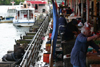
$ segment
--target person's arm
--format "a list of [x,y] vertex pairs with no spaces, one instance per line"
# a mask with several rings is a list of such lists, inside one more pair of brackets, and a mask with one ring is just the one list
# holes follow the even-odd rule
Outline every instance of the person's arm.
[[94,41],[90,41],[90,46],[94,48],[99,54],[100,52],[100,48]]
[[84,42],[90,41],[99,37],[100,35],[96,35],[88,37],[84,36],[81,34],[79,34],[77,38],[78,40],[78,41],[82,42],[86,43]]
[[87,41],[90,41],[99,37],[100,35],[93,35],[95,36],[87,37]]

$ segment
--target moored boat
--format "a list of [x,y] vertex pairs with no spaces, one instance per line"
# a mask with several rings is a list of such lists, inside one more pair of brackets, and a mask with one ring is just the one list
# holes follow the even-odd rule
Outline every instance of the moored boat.
[[16,13],[16,8],[8,8],[7,12],[7,16],[4,18],[7,20],[13,20],[14,17]]
[[6,14],[5,12],[5,14],[1,14],[0,17],[0,23],[12,23],[14,17],[16,13],[16,7],[18,6],[14,6],[14,3],[16,2],[11,2],[12,4],[12,6],[7,6],[7,8],[5,7]]
[[6,18],[2,16],[0,16],[0,23],[12,23],[12,20],[10,20],[14,18]]
[[[35,9],[31,7],[31,3],[29,4],[30,6],[28,6],[28,2],[27,4],[26,1],[25,2],[21,2],[20,5],[20,7],[18,8],[16,8],[16,15],[13,20],[13,25],[18,26],[33,26],[35,21],[35,18],[34,13]],[[22,6],[22,4],[23,4],[23,5]]]
[[10,21],[8,20],[12,21],[16,13],[16,6],[14,6],[14,3],[16,2],[12,2],[11,1],[12,5],[11,7],[8,7],[6,17],[5,15],[5,20],[7,20]]

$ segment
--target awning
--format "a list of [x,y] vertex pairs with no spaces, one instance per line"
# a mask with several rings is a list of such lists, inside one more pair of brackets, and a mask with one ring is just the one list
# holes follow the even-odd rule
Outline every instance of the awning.
[[26,1],[26,2],[34,4],[46,4],[48,2],[42,1]]

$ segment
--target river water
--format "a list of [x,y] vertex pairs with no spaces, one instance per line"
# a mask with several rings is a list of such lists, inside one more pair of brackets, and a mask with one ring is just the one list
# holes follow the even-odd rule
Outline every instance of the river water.
[[[14,50],[14,48],[15,40],[16,40],[20,39],[20,35],[25,35],[25,32],[29,32],[29,27],[17,27],[13,26],[13,23],[0,23],[0,60],[3,56],[4,55],[6,54],[8,50]],[[5,6],[0,5],[0,16],[5,16],[7,12],[8,7],[12,7],[10,6],[9,6],[3,5]]]

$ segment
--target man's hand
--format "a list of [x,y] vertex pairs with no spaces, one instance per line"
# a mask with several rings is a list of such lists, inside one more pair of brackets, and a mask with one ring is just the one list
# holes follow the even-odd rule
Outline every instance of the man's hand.
[[96,39],[100,37],[100,35],[94,35],[95,40]]
[[100,37],[100,35],[93,35],[95,36],[91,36],[87,38],[87,41],[94,40]]

